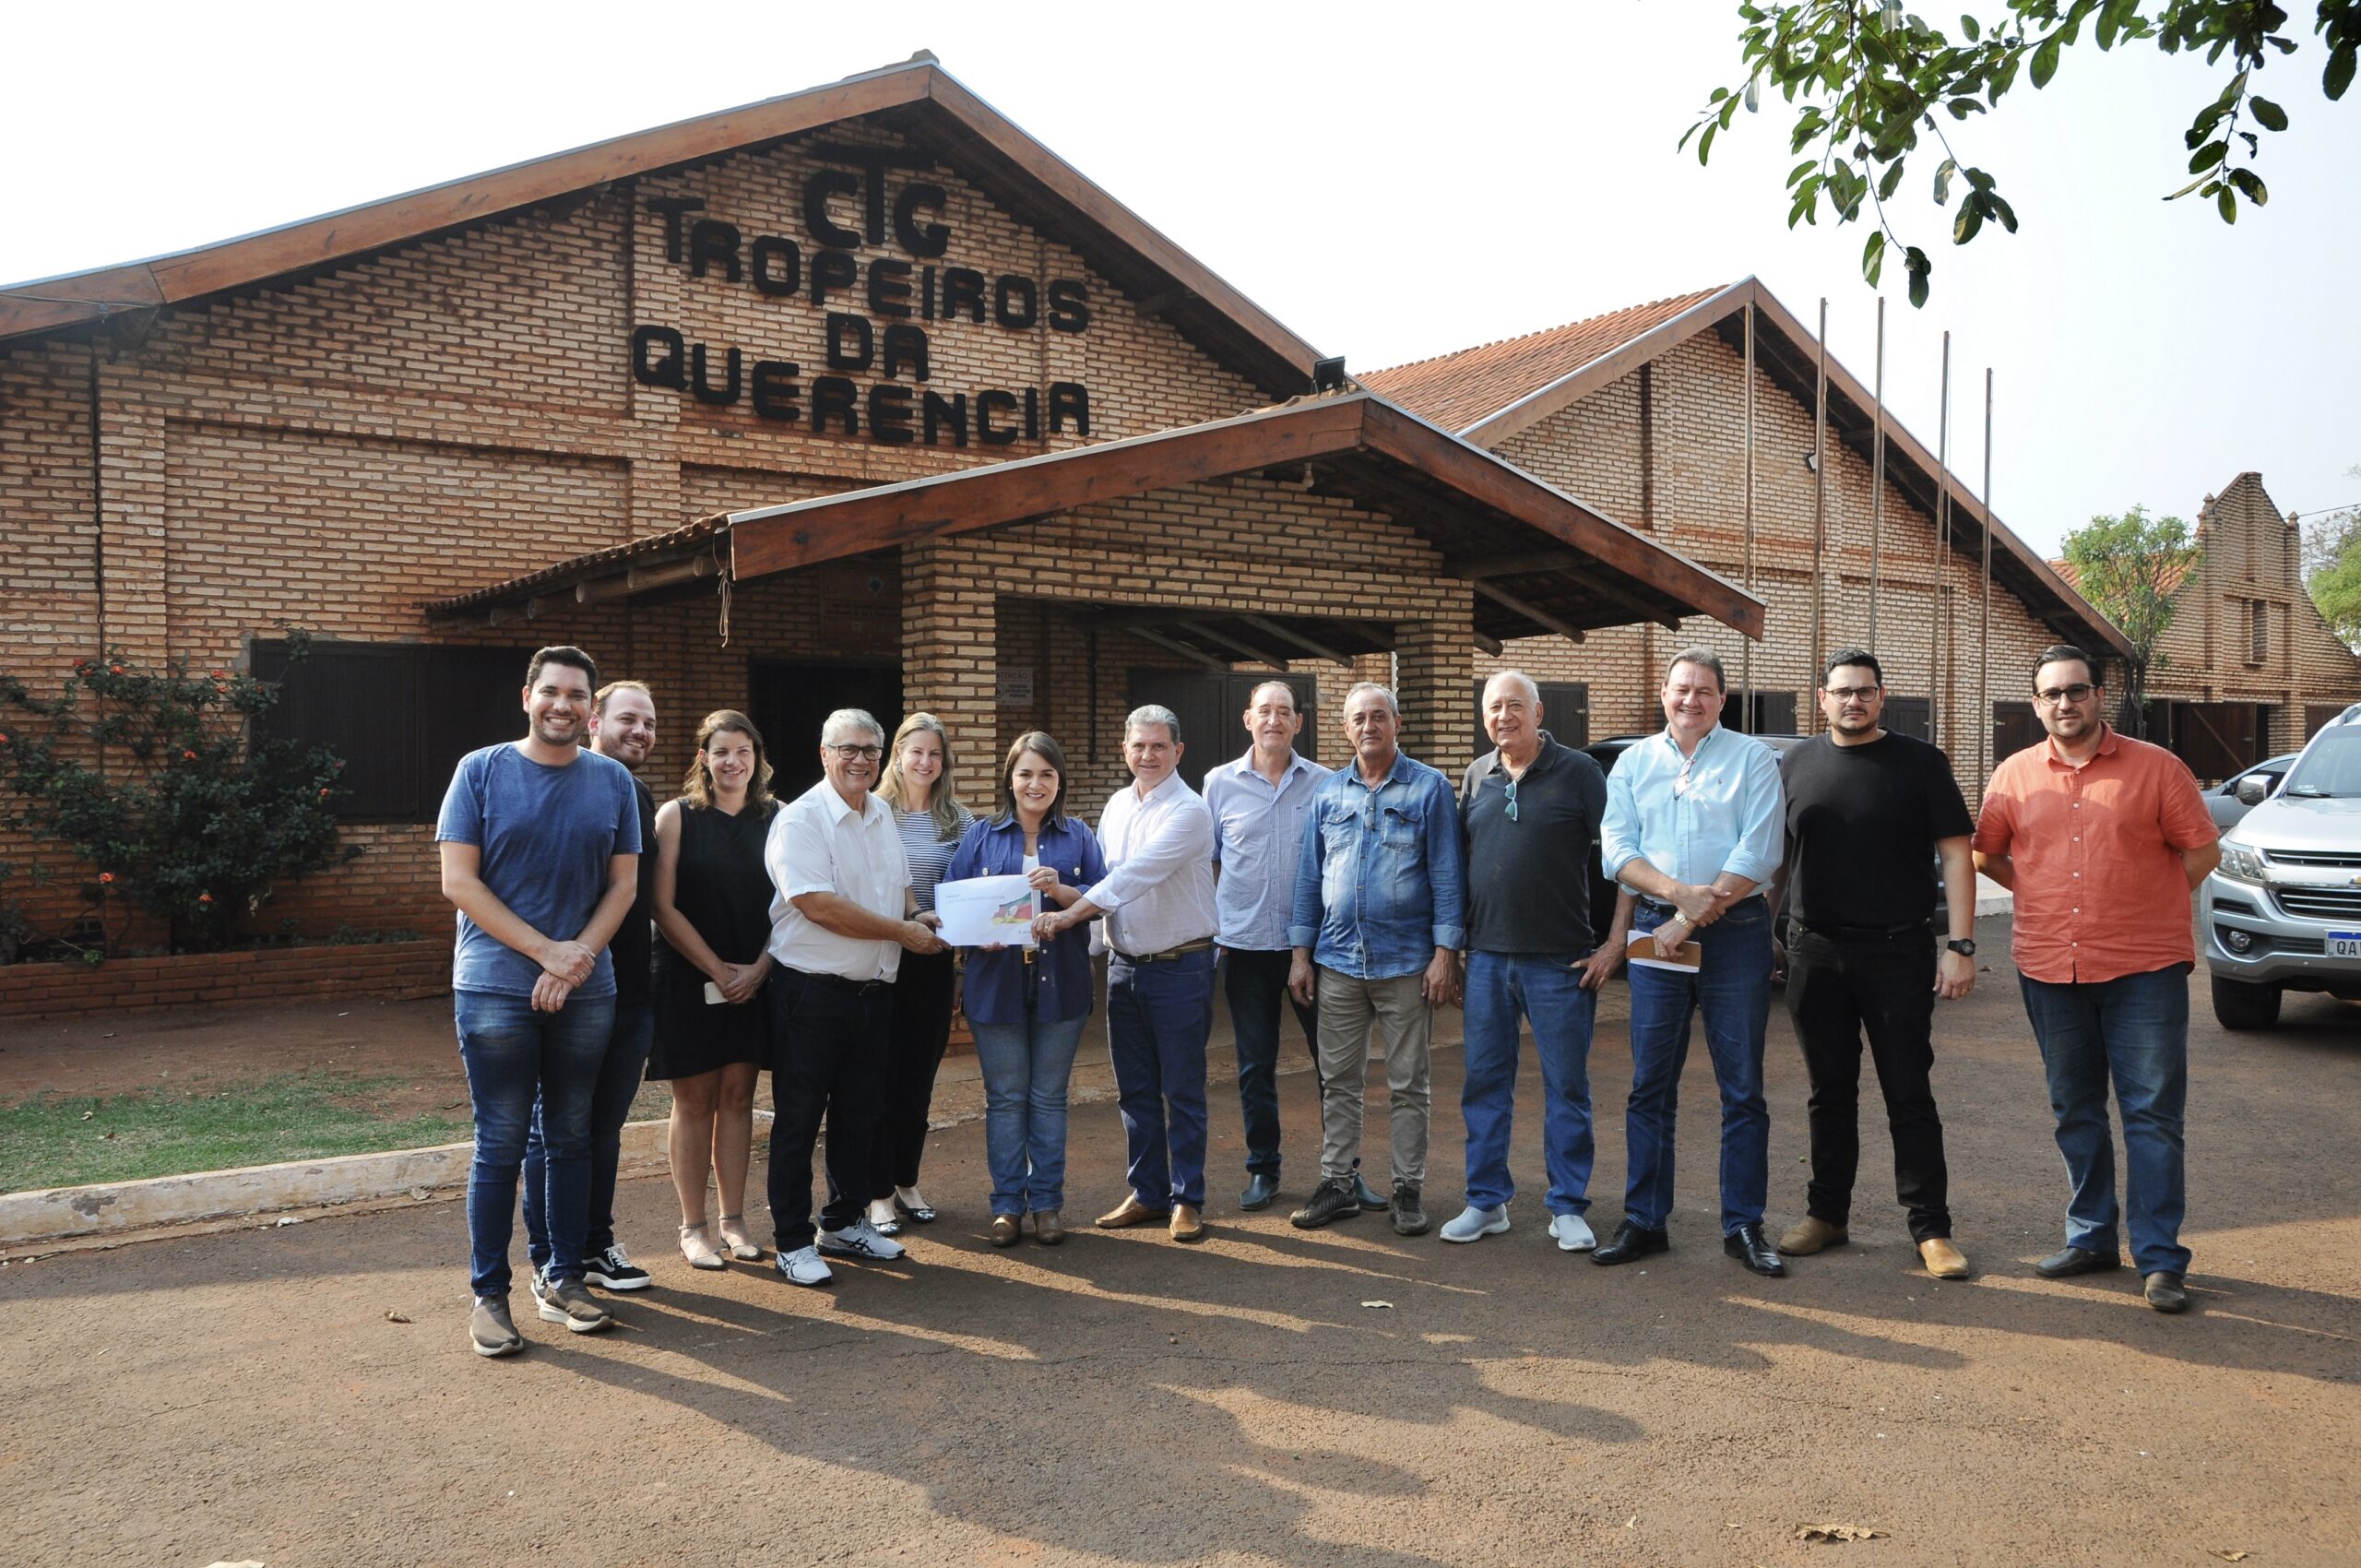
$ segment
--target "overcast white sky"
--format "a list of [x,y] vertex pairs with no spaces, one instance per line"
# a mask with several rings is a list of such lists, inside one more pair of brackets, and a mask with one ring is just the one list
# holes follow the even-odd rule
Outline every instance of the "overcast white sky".
[[[954,75],[1313,343],[1366,371],[1756,273],[1808,323],[1828,296],[1833,352],[1869,379],[1876,301],[1857,272],[1862,232],[1786,229],[1786,109],[1774,99],[1702,168],[1674,145],[1712,87],[1736,75],[1736,6],[1717,0],[1558,0],[1547,5],[1198,4],[1186,6],[854,5],[514,6],[115,6],[95,15],[52,6],[10,20],[12,53],[30,62],[0,97],[0,154],[9,220],[0,230],[0,280],[22,280],[172,251],[842,77],[931,48]],[[1953,135],[1962,160],[1994,171],[2025,227],[1957,251],[1926,194],[1934,168],[1913,172],[1898,220],[1937,260],[1934,300],[1913,312],[1889,268],[1887,400],[1896,419],[1934,443],[1940,332],[1953,333],[1955,468],[1980,479],[1983,369],[1997,371],[1994,500],[2003,517],[2046,552],[2066,529],[2135,503],[2192,517],[2202,497],[2253,468],[2282,508],[2311,512],[2361,499],[2361,425],[2353,384],[2361,332],[2360,101],[2331,106],[2318,89],[2322,53],[2312,44],[2269,70],[2262,88],[2295,121],[2264,149],[2272,203],[2228,230],[2206,210],[2157,199],[2184,182],[2180,132],[2215,79],[2199,62],[2083,47],[2040,94],[2020,87],[1995,121]]]

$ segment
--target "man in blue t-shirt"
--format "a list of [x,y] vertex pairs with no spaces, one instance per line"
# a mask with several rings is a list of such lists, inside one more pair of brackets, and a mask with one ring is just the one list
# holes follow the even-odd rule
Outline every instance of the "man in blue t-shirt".
[[592,1097],[614,1024],[616,981],[607,946],[635,897],[640,826],[633,778],[623,766],[586,749],[598,677],[589,655],[560,646],[532,656],[521,701],[529,724],[525,739],[469,753],[457,767],[437,823],[443,890],[458,909],[453,978],[457,1028],[474,1109],[475,1147],[468,1196],[473,1298],[469,1341],[479,1355],[506,1356],[523,1348],[507,1305],[516,1192],[537,1097],[541,1103],[551,1249],[539,1315],[578,1333],[607,1328],[612,1318],[583,1285]]

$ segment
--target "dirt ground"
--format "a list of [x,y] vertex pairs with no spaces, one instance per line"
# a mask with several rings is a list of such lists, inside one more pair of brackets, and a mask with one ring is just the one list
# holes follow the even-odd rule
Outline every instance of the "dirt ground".
[[[1615,1271],[1554,1251],[1540,1202],[1536,1074],[1521,1082],[1513,1231],[1466,1248],[1397,1238],[1374,1216],[1299,1233],[1279,1209],[1240,1216],[1237,1102],[1216,1084],[1210,1241],[1182,1249],[1154,1234],[1080,1231],[1061,1250],[986,1246],[981,1125],[949,1128],[931,1142],[925,1184],[947,1211],[899,1265],[840,1269],[833,1290],[796,1291],[759,1266],[694,1276],[669,1249],[673,1203],[661,1179],[625,1182],[620,1217],[658,1288],[621,1301],[615,1332],[574,1339],[524,1313],[528,1352],[497,1363],[467,1353],[464,1219],[450,1202],[0,1265],[8,1420],[0,1440],[0,1563],[441,1564],[505,1561],[1216,1564],[1862,1563],[2346,1563],[2361,1557],[2361,1178],[2351,1107],[2361,1099],[2361,1012],[2299,998],[2277,1034],[2229,1037],[2213,1027],[2196,976],[2189,1128],[2193,1312],[2173,1320],[2147,1311],[2130,1273],[2046,1283],[2028,1265],[2058,1242],[2064,1189],[2037,1063],[2005,959],[1941,1019],[1939,1077],[1961,1242],[1982,1270],[1970,1283],[1940,1285],[1916,1270],[1872,1113],[1851,1245],[1759,1281],[1715,1246],[1714,1094],[1701,1049],[1689,1065],[1672,1253]],[[1774,1011],[1770,1057],[1774,1228],[1797,1217],[1804,1185],[1804,1076],[1786,1020]],[[1593,1059],[1601,1123],[1594,1222],[1619,1215],[1629,1056],[1616,1006]],[[1121,1136],[1111,1103],[1075,1111],[1069,1214],[1085,1218],[1121,1194]],[[1429,1204],[1438,1221],[1456,1211],[1461,1172],[1457,1051],[1438,1051]],[[1301,1072],[1282,1079],[1291,1199],[1314,1170],[1314,1085]],[[1849,1546],[1803,1544],[1796,1527],[1827,1522],[1882,1532]],[[227,1043],[201,1028],[164,1072],[192,1071]]]

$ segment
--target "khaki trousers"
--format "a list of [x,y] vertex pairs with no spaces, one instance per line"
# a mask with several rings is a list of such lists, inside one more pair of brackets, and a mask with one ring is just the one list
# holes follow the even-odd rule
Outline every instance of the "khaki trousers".
[[1372,1024],[1382,1043],[1391,1103],[1392,1176],[1395,1182],[1424,1182],[1430,1116],[1430,1048],[1432,1010],[1422,995],[1423,973],[1382,980],[1357,980],[1323,966],[1318,968],[1317,1005],[1323,1115],[1322,1176],[1353,1177],[1363,1142],[1365,1077]]

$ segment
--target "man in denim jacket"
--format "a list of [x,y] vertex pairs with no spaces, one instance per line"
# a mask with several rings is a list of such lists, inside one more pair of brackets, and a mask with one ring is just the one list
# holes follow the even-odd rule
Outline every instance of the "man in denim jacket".
[[1392,1099],[1393,1213],[1396,1233],[1416,1236],[1429,1228],[1421,1199],[1430,1110],[1430,1057],[1432,1007],[1452,998],[1456,983],[1456,954],[1464,940],[1462,844],[1454,793],[1443,774],[1399,752],[1400,709],[1392,691],[1365,682],[1347,693],[1343,725],[1356,762],[1320,781],[1297,878],[1289,936],[1293,950],[1289,988],[1307,1004],[1317,991],[1323,1132],[1321,1182],[1307,1206],[1290,1217],[1297,1228],[1315,1228],[1362,1211],[1354,1171],[1362,1140],[1364,1077],[1372,1022],[1382,1037]]

